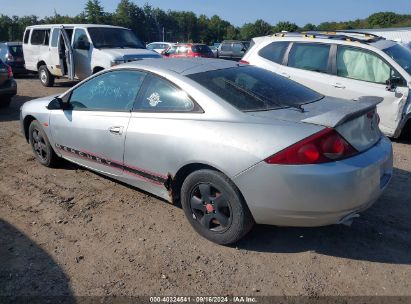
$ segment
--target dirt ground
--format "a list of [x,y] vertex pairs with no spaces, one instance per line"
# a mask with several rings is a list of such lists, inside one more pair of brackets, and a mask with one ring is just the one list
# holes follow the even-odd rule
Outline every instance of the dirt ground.
[[258,226],[235,247],[218,246],[199,237],[188,224],[181,209],[133,188],[118,183],[67,162],[57,169],[45,168],[36,162],[20,131],[19,118],[19,107],[27,100],[64,91],[72,84],[60,81],[55,88],[43,88],[36,78],[18,79],[18,95],[8,109],[0,109],[0,295],[31,295],[106,296],[167,295],[171,296],[194,295],[306,295],[310,296],[333,295],[411,295],[411,142],[394,142],[395,172],[389,188],[373,207],[362,214],[351,227],[335,226],[316,228],[285,228]]

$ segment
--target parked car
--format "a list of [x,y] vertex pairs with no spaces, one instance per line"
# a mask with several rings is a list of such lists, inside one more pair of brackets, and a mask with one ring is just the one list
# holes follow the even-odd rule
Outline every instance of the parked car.
[[240,60],[244,55],[248,49],[250,45],[250,42],[246,41],[230,41],[226,40],[228,41],[223,41],[218,48],[218,54],[219,58],[223,59],[236,60]]
[[214,46],[209,46],[209,47],[213,53],[215,58],[218,58],[218,47]]
[[134,34],[131,30],[121,27],[105,25],[55,24],[49,25],[37,25],[27,27],[23,38],[23,49],[27,70],[38,72],[41,83],[45,86],[53,86],[55,77],[65,77],[71,80],[77,79],[82,80],[97,72],[115,65],[126,62],[150,58],[160,58],[161,56],[156,52],[146,49],[144,45]]
[[380,37],[365,33],[340,32],[328,33],[314,32],[305,34],[295,33],[282,33],[270,36],[253,39],[253,45],[243,58],[243,62],[262,67],[303,84],[325,95],[342,98],[355,100],[364,95],[371,95],[383,97],[383,102],[378,105],[378,112],[381,119],[380,128],[387,136],[395,138],[399,137],[404,129],[411,131],[411,96],[410,92],[411,82],[411,52],[400,44]]
[[0,59],[0,108],[8,107],[11,101],[12,97],[16,95],[17,91],[17,84],[13,77],[13,73],[11,67],[7,65]]
[[5,42],[0,44],[0,58],[3,62],[11,67],[14,75],[21,74],[26,74],[27,70],[25,69],[25,65],[23,53],[22,46],[21,42]]
[[163,56],[170,58],[174,58],[195,57],[200,57],[213,58],[214,56],[213,52],[211,50],[207,45],[203,44],[192,43],[189,43],[185,44],[175,44],[173,45],[162,53]]
[[146,47],[148,50],[152,50],[160,54],[167,49],[173,45],[173,43],[167,42],[154,42],[147,44]]
[[347,106],[348,101],[326,97],[308,88],[263,69],[225,60],[198,58],[185,59],[147,60],[124,64],[97,74],[56,97],[46,97],[26,102],[21,108],[21,122],[24,135],[32,147],[35,156],[42,165],[51,166],[61,157],[141,189],[172,202],[180,201],[188,220],[195,230],[207,239],[220,244],[235,243],[250,230],[254,223],[293,226],[317,226],[349,222],[357,213],[371,206],[387,186],[392,174],[392,143],[379,131],[375,105],[381,98],[364,98]]

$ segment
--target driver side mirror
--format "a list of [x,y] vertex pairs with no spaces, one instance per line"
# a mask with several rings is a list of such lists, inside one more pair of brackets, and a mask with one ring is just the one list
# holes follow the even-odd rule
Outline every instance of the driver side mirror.
[[402,79],[400,78],[392,78],[386,81],[386,90],[389,91],[393,91],[402,83]]
[[63,99],[59,97],[56,97],[48,104],[47,109],[52,110],[65,110],[69,108],[69,103]]

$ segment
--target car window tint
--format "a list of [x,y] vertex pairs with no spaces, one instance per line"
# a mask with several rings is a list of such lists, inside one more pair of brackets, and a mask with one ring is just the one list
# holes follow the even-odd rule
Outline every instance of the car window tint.
[[89,45],[89,41],[87,37],[87,35],[84,29],[76,29],[74,35],[73,48],[76,49],[88,49]]
[[273,62],[281,64],[283,62],[283,58],[289,44],[289,42],[288,42],[282,41],[284,42],[274,42],[266,46],[259,51],[260,56]]
[[243,50],[244,46],[240,43],[234,43],[233,46],[233,52],[241,52]]
[[390,78],[391,69],[389,65],[383,61],[380,57],[373,54],[367,51],[360,50],[362,49],[339,46],[337,53],[337,75],[343,77],[377,83],[385,84]]
[[302,43],[295,43],[292,48],[289,55],[288,62],[288,66],[301,69],[313,71],[326,73],[327,71],[330,46],[326,44]]
[[262,111],[271,110],[289,107],[295,107],[321,99],[323,96],[308,88],[293,81],[287,79],[269,71],[253,66],[241,66],[231,68],[216,70],[189,75],[187,76],[223,99],[228,103],[242,111]]
[[175,111],[179,112],[192,111],[194,108],[194,103],[183,90],[179,89],[168,81],[160,78],[152,76],[148,84],[146,89],[139,102],[138,110],[157,112],[155,111],[163,112],[168,111],[172,112]]
[[29,40],[30,29],[27,29],[24,34],[24,36],[23,40],[24,44],[27,44]]
[[31,37],[31,44],[35,45],[39,45],[43,44],[45,36],[45,31],[43,30],[33,30]]
[[70,103],[73,109],[107,110],[131,110],[140,88],[146,74],[138,71],[113,71],[98,76],[91,79],[75,89],[74,89],[70,98]]
[[57,47],[58,40],[60,32],[60,29],[56,28],[54,28],[52,32],[51,45],[51,47]]

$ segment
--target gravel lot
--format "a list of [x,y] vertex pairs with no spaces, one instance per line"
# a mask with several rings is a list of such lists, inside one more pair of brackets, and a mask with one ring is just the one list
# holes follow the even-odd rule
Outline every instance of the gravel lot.
[[306,295],[310,296],[331,295],[411,295],[411,142],[394,142],[395,168],[394,177],[386,193],[350,227],[336,226],[317,228],[285,228],[258,226],[235,247],[218,246],[201,238],[191,229],[181,209],[140,191],[67,163],[56,169],[48,169],[38,164],[19,130],[19,107],[27,100],[64,91],[72,84],[58,81],[55,88],[43,88],[36,78],[18,79],[18,95],[8,109],[0,109],[0,295],[99,295],[171,295]]

